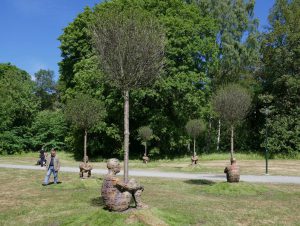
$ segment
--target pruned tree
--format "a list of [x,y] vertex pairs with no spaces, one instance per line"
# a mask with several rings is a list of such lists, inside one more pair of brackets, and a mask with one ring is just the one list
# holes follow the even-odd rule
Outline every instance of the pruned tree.
[[193,140],[193,145],[194,143],[193,150],[193,156],[196,156],[196,139],[205,129],[205,123],[201,120],[197,119],[193,119],[188,121],[185,127],[188,134]]
[[[202,8],[206,9],[208,14],[214,18],[218,25],[218,34],[216,35],[218,47],[217,62],[208,74],[211,78],[211,87],[213,91],[218,90],[218,87],[231,83],[235,83],[241,81],[246,82],[253,81],[254,71],[258,70],[259,60],[259,49],[260,47],[258,27],[258,20],[254,14],[255,0],[223,0],[219,1],[215,0],[196,0],[197,4]],[[221,137],[221,127],[223,123],[219,118],[217,126],[217,151],[219,150]]]
[[147,156],[147,142],[151,139],[153,134],[153,130],[148,126],[143,126],[138,129],[138,133],[139,137],[141,140],[145,148],[145,150],[144,155]]
[[84,131],[84,161],[86,164],[87,148],[87,138],[88,130],[90,129],[105,116],[106,113],[105,108],[102,102],[98,100],[87,94],[78,93],[74,98],[69,100],[66,105],[65,112],[66,118],[74,124],[75,126]]
[[234,128],[235,124],[244,119],[247,114],[251,104],[251,97],[247,90],[237,84],[230,84],[226,86],[219,89],[214,97],[212,102],[214,110],[219,114],[220,118],[226,122],[230,125],[231,133],[231,158],[233,158],[234,146]]
[[124,96],[124,182],[128,181],[129,138],[129,91],[133,89],[147,86],[152,84],[158,75],[160,75],[163,65],[165,39],[164,30],[156,18],[141,9],[130,8],[121,10],[117,8],[104,8],[97,13],[91,29],[95,52],[99,58],[100,67],[105,74],[110,85],[114,86],[123,92]]

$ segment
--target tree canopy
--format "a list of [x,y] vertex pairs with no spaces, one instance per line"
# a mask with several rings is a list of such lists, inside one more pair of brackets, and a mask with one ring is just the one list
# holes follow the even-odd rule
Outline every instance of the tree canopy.
[[[207,126],[207,130],[197,139],[201,152],[214,152],[218,142],[218,151],[228,150],[230,145],[228,138],[234,121],[235,146],[238,151],[254,151],[261,154],[264,150],[266,133],[268,137],[268,146],[271,156],[277,155],[292,157],[299,155],[300,149],[299,127],[300,123],[300,78],[299,74],[300,0],[276,0],[269,16],[269,27],[262,32],[258,32],[258,21],[254,14],[255,0],[112,0],[102,2],[91,8],[87,7],[69,24],[63,30],[59,38],[62,59],[59,63],[59,80],[55,81],[53,71],[41,69],[32,77],[26,72],[10,64],[0,64],[0,153],[12,153],[39,149],[44,143],[69,150],[81,156],[82,144],[82,130],[67,123],[62,113],[68,103],[79,93],[84,93],[106,106],[107,114],[89,130],[89,153],[94,156],[111,157],[121,157],[124,153],[123,137],[124,119],[123,121],[124,92],[119,92],[130,88],[130,93],[127,97],[130,104],[130,142],[132,158],[140,157],[140,144],[138,128],[146,124],[154,131],[149,152],[153,158],[177,157],[186,155],[186,148],[190,140],[185,128],[187,120],[201,118]],[[121,24],[116,22],[124,18],[128,23],[126,29],[134,27],[141,30],[151,24],[164,34],[163,42],[154,42],[150,36],[143,38],[143,32],[133,29],[122,33]],[[98,33],[115,34],[105,45],[96,45],[100,51],[96,51],[95,44],[102,40],[99,36],[93,39],[93,32],[99,24]],[[223,88],[232,83],[247,90],[247,95],[225,94]],[[144,70],[152,56],[160,56],[164,52],[164,59],[149,69]],[[224,108],[224,102],[237,99],[231,103],[242,105],[233,111],[234,105]],[[249,99],[240,100],[250,94],[251,106],[247,110],[243,107]],[[154,52],[153,44],[163,44],[164,48]],[[130,42],[144,44],[150,40],[150,44],[145,47],[131,45]],[[126,77],[122,77],[120,64],[121,60]],[[144,87],[140,81],[150,82],[151,86]],[[268,115],[263,114],[265,109],[272,109]],[[115,50],[122,50],[122,58]],[[109,58],[100,56],[104,51]],[[108,22],[112,26],[102,29]],[[229,113],[222,113],[221,109],[227,109]],[[141,26],[144,20],[150,24]],[[165,70],[160,70],[163,63]],[[113,43],[119,48],[114,48]]]
[[66,118],[72,122],[75,126],[83,130],[87,130],[91,128],[100,121],[101,118],[104,118],[105,114],[105,108],[102,102],[94,98],[87,94],[79,93],[72,99],[68,100],[68,101],[65,108],[65,112]]
[[213,99],[213,106],[215,110],[223,120],[231,125],[238,123],[241,120],[245,118],[250,108],[251,102],[251,97],[248,91],[242,87],[236,84],[230,84],[218,90]]
[[0,64],[0,132],[0,153],[12,153],[21,151],[30,148],[29,135],[29,129],[38,109],[39,103],[38,99],[34,96],[34,84],[29,74],[26,72],[10,64]]
[[[262,55],[262,68],[259,74],[259,78],[262,82],[262,94],[273,97],[267,105],[262,102],[260,104],[260,108],[268,107],[272,107],[273,111],[268,117],[267,125],[269,129],[269,150],[272,155],[278,154],[294,156],[300,149],[300,133],[299,131],[300,123],[300,45],[299,41],[300,35],[300,0],[294,0],[290,1],[282,0],[277,0],[269,16],[270,27],[268,32],[263,35],[261,51]],[[263,126],[260,130],[262,134],[266,133]]]
[[[208,101],[210,90],[209,81],[205,73],[214,63],[218,48],[215,42],[215,36],[217,32],[217,26],[213,18],[205,15],[195,3],[187,4],[180,0],[172,1],[130,1],[118,0],[113,2],[99,4],[92,10],[86,10],[68,26],[74,30],[73,35],[68,31],[60,37],[63,52],[78,54],[72,47],[76,43],[85,43],[82,47],[86,45],[91,46],[91,36],[87,33],[74,39],[69,38],[79,33],[82,25],[92,20],[93,15],[107,8],[114,8],[119,9],[125,6],[144,10],[157,18],[163,26],[166,34],[165,63],[165,74],[160,74],[160,78],[152,87],[141,90],[136,90],[131,93],[131,127],[133,132],[143,124],[148,124],[154,129],[158,131],[156,143],[163,156],[169,153],[185,153],[185,144],[188,139],[182,129],[189,116],[196,117],[206,114],[210,110]],[[61,86],[62,99],[77,90],[88,88],[87,91],[92,93],[104,100],[108,110],[106,124],[113,133],[103,135],[109,140],[114,140],[113,144],[108,146],[113,147],[115,152],[121,149],[122,125],[120,114],[122,108],[121,95],[109,84],[105,83],[107,75],[97,71],[92,65],[97,59],[91,50],[88,55],[82,50],[81,55],[73,65],[72,84],[66,87]],[[70,77],[69,71],[61,67],[61,74],[67,74],[60,77],[60,84],[68,84],[64,77]],[[139,145],[135,140],[131,140],[132,145]],[[67,62],[68,57],[63,57],[62,63]],[[81,71],[77,73],[79,64]],[[138,136],[135,132],[133,138]]]
[[34,78],[35,76],[35,82],[36,96],[40,99],[41,105],[41,109],[44,110],[48,109],[52,109],[54,108],[54,104],[56,100],[56,84],[54,80],[54,72],[50,70],[48,70],[40,69],[39,71],[35,73]]

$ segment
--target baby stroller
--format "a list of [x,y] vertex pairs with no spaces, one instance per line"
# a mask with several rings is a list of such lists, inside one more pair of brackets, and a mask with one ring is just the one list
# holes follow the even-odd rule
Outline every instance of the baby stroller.
[[43,148],[40,150],[39,160],[37,161],[37,165],[40,165],[42,168],[46,163],[46,154]]

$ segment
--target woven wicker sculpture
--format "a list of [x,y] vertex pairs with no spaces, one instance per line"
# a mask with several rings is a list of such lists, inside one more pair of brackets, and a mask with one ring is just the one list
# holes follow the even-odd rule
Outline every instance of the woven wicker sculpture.
[[91,172],[92,168],[93,168],[91,164],[89,164],[88,157],[87,155],[85,159],[83,159],[83,161],[79,166],[80,172],[79,174],[80,178],[86,178],[91,176]]
[[234,159],[231,159],[231,165],[227,166],[224,170],[224,174],[225,172],[227,177],[227,182],[231,182],[229,183],[235,182],[239,182],[240,178],[240,175],[239,168],[236,163],[236,159],[232,158]]
[[148,207],[141,202],[141,195],[144,189],[142,185],[141,187],[136,180],[132,179],[128,182],[122,182],[118,177],[117,179],[116,174],[120,172],[120,164],[118,159],[109,159],[107,163],[108,173],[104,178],[102,187],[101,192],[102,197],[106,208],[111,211],[123,211],[129,208],[132,199],[135,203],[136,208],[143,208]]

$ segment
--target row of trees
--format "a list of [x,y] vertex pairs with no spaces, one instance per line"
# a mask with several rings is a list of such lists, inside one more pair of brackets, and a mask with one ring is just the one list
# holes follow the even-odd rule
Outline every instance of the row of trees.
[[[139,140],[138,128],[148,125],[153,131],[149,152],[153,157],[168,157],[184,155],[191,140],[185,129],[189,120],[201,119],[206,130],[198,137],[199,150],[207,152],[233,149],[233,142],[229,142],[230,134],[235,133],[235,148],[244,151],[261,151],[264,145],[266,118],[263,113],[265,109],[269,109],[268,121],[269,149],[272,154],[295,155],[300,151],[299,130],[299,45],[297,41],[300,33],[299,23],[300,13],[299,0],[287,1],[277,0],[270,14],[270,29],[261,35],[257,30],[258,21],[253,16],[254,1],[233,0],[218,1],[208,0],[200,1],[116,0],[96,5],[93,9],[87,8],[71,23],[65,29],[60,38],[63,59],[60,63],[60,75],[58,83],[54,84],[49,71],[41,71],[36,74],[36,81],[32,82],[29,75],[10,65],[2,65],[3,68],[14,68],[13,77],[0,67],[1,83],[14,93],[1,91],[0,97],[7,100],[0,103],[0,113],[4,118],[1,125],[1,152],[11,152],[22,150],[36,149],[43,144],[55,145],[79,154],[83,148],[83,131],[89,130],[88,155],[117,156],[127,152],[129,142],[131,156],[140,156],[142,152]],[[90,119],[97,119],[85,128],[78,124],[80,114],[91,114]],[[224,107],[224,103],[230,100],[240,104],[239,112],[233,107]],[[15,95],[14,90],[24,90],[23,100],[9,95]],[[129,120],[127,115],[123,121],[123,110],[129,106],[129,99],[131,108]],[[22,73],[26,75],[26,81],[18,85]],[[23,108],[22,119],[19,119],[19,108]],[[124,127],[126,140],[124,145],[122,141]],[[92,114],[99,110],[101,119]],[[10,88],[9,84],[15,82],[17,88]],[[99,106],[88,108],[84,103]],[[146,71],[151,61],[156,63]],[[153,85],[140,89],[148,83]],[[130,134],[127,125],[130,120]],[[66,122],[65,115],[72,123]],[[165,70],[160,70],[163,62]],[[8,78],[19,77],[14,80]],[[22,101],[22,105],[15,100]],[[244,121],[238,120],[245,117]]]
[[[103,98],[108,110],[108,117],[104,120],[108,123],[100,136],[110,139],[110,135],[106,132],[111,130],[110,125],[117,125],[118,143],[114,142],[113,145],[108,145],[113,149],[108,151],[116,154],[123,153],[121,144],[123,126],[120,122],[120,113],[123,107],[120,101],[121,95],[113,87],[111,83],[107,83],[107,77],[112,73],[100,73],[97,67],[92,72],[89,66],[89,71],[83,70],[79,74],[74,73],[78,65],[85,64],[89,61],[97,65],[96,51],[93,51],[92,36],[88,29],[95,20],[101,24],[95,17],[102,21],[103,14],[108,8],[111,13],[111,17],[116,17],[112,13],[117,10],[123,10],[124,6],[138,9],[137,11],[147,13],[158,19],[164,28],[166,36],[165,49],[165,70],[156,81],[151,88],[132,90],[131,95],[132,110],[130,124],[133,132],[132,137],[137,137],[136,129],[143,125],[150,125],[155,134],[152,143],[156,148],[150,153],[162,156],[185,155],[189,139],[184,129],[186,123],[189,119],[201,117],[205,120],[213,118],[210,102],[212,91],[217,89],[217,71],[219,67],[218,59],[224,59],[225,52],[221,55],[219,50],[221,46],[229,46],[229,40],[224,39],[221,44],[216,42],[216,36],[222,37],[218,30],[220,26],[212,15],[211,11],[223,6],[215,6],[215,2],[208,2],[203,6],[199,3],[187,3],[180,1],[114,1],[107,4],[101,4],[95,7],[93,11],[88,8],[71,24],[67,27],[60,39],[62,43],[61,47],[64,59],[61,63],[62,74],[60,82],[65,86],[64,95],[65,100],[72,97],[72,92],[86,92],[90,84],[98,80],[99,84],[96,89],[90,91],[97,98]],[[231,4],[241,11],[241,15],[236,15],[235,23],[242,23],[239,16],[247,17],[243,23],[240,39],[248,29],[248,24],[253,24],[251,17],[251,4]],[[210,131],[211,136],[204,139],[213,140],[214,131]],[[138,144],[133,138],[131,145],[135,148]],[[79,49],[77,43],[85,43]],[[245,44],[238,48],[247,49]],[[118,110],[110,103],[117,104]],[[207,149],[214,149],[211,144]],[[79,32],[78,36],[72,35]],[[226,6],[229,12],[231,8]],[[231,47],[236,46],[232,42]],[[70,81],[74,82],[72,87]],[[223,11],[223,15],[228,13]],[[100,66],[104,67],[102,62]],[[223,21],[220,17],[219,21]]]

